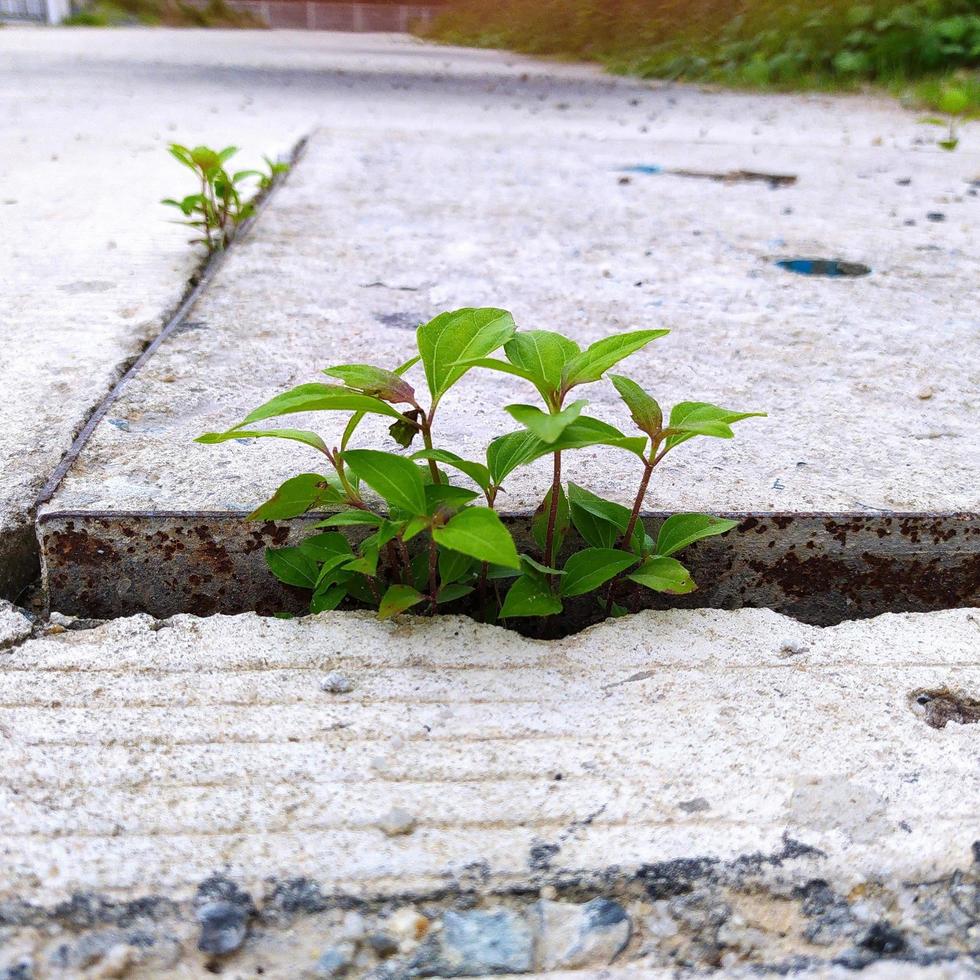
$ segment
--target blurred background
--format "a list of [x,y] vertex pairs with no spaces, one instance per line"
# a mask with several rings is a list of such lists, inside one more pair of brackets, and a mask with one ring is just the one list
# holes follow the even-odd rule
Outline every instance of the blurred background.
[[887,88],[914,107],[927,107],[950,116],[975,116],[980,109],[980,0],[804,0],[520,0],[422,0],[416,3],[375,0],[369,3],[335,3],[322,0],[0,0],[0,17],[90,26],[145,25],[413,32],[432,40],[598,62],[613,72],[649,78],[679,79],[760,89],[848,91],[871,85]]

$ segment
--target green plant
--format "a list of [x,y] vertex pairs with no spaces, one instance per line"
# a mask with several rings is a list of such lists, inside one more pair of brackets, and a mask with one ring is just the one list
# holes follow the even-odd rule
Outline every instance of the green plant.
[[174,158],[195,174],[200,190],[179,200],[168,198],[160,203],[179,209],[188,220],[183,223],[198,230],[201,236],[192,240],[192,244],[204,244],[210,254],[226,247],[237,228],[255,212],[252,196],[243,196],[242,189],[251,181],[256,181],[258,190],[262,191],[268,189],[276,177],[288,171],[288,164],[263,158],[268,168],[266,172],[255,170],[243,170],[229,174],[224,165],[238,150],[232,146],[217,151],[205,146],[190,148],[174,143],[169,145],[169,151]]
[[959,144],[959,138],[957,130],[957,120],[965,114],[971,103],[967,92],[964,88],[950,84],[943,87],[942,91],[937,95],[937,107],[940,112],[944,113],[944,117],[927,116],[923,121],[930,124],[949,128],[944,139],[938,141],[938,146],[947,151],[954,151]]
[[[296,546],[266,551],[269,568],[285,584],[312,590],[311,611],[331,610],[347,599],[377,608],[382,619],[419,605],[431,613],[448,604],[473,605],[486,620],[552,616],[562,611],[565,601],[595,593],[607,615],[624,611],[617,599],[623,589],[640,587],[673,594],[692,592],[696,584],[674,554],[697,540],[729,531],[737,522],[699,514],[678,514],[665,520],[655,540],[648,535],[639,516],[654,469],[677,447],[698,436],[732,438],[732,423],[762,413],[734,412],[701,401],[676,404],[666,420],[656,400],[623,375],[609,376],[639,432],[633,436],[584,413],[585,399],[569,400],[572,391],[601,381],[612,367],[669,331],[645,330],[613,335],[582,349],[572,340],[550,331],[517,331],[509,312],[488,307],[443,313],[417,329],[417,355],[393,370],[362,364],[337,365],[322,372],[340,384],[306,383],[272,398],[227,432],[203,434],[197,441],[207,445],[257,436],[293,440],[320,452],[332,471],[293,476],[249,516],[251,520],[281,520],[324,509],[338,510],[316,525],[318,532]],[[527,381],[538,393],[543,407],[516,403],[505,408],[521,427],[489,442],[483,460],[469,460],[436,445],[435,420],[445,394],[472,369],[500,371]],[[561,478],[562,455],[590,446],[604,446],[635,455],[640,476],[632,508],[605,499]],[[544,457],[552,459],[552,480],[531,524],[532,545],[522,553],[494,508],[510,474]],[[267,419],[314,411],[351,412],[339,446],[328,446],[318,434],[308,430],[251,428]],[[422,445],[409,455],[350,447],[353,435],[368,413],[391,419],[390,436],[407,451],[418,438]],[[425,405],[404,375],[420,361],[429,392]],[[560,562],[563,547],[573,528],[583,544]],[[472,487],[451,484],[447,469],[463,474]],[[337,527],[361,538],[355,546]],[[381,500],[366,498],[365,486]]]

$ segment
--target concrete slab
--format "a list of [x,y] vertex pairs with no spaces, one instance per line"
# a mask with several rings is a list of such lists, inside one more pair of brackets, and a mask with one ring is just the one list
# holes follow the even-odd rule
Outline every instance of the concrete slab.
[[[979,416],[973,398],[980,376],[977,313],[969,298],[979,270],[970,242],[979,207],[970,181],[980,169],[971,129],[955,155],[937,150],[927,127],[892,103],[856,98],[757,96],[599,80],[542,65],[527,77],[447,48],[439,74],[387,80],[402,62],[371,40],[356,66],[338,57],[334,90],[324,80],[323,111],[331,118],[256,232],[190,314],[186,329],[165,345],[95,434],[40,521],[53,599],[65,612],[238,611],[290,601],[273,583],[262,589],[261,547],[282,530],[245,528],[233,520],[316,459],[291,445],[196,447],[190,440],[202,431],[226,428],[279,389],[311,379],[328,363],[369,360],[395,364],[409,353],[414,323],[446,308],[490,303],[511,308],[522,327],[561,328],[585,343],[616,329],[665,325],[674,331],[628,368],[667,404],[690,397],[770,412],[769,420],[744,424],[734,444],[701,444],[664,466],[649,497],[651,515],[680,509],[732,513],[747,519],[742,532],[702,548],[695,560],[729,575],[699,603],[769,605],[822,622],[889,609],[922,609],[978,602]],[[529,394],[496,374],[468,380],[445,404],[437,440],[466,454],[514,424],[499,407]],[[636,482],[628,457],[588,451],[568,459],[568,474],[613,499],[630,500]],[[664,173],[623,175],[622,168],[644,162],[693,171],[761,170],[799,176],[796,185],[773,190],[765,182],[726,183]],[[774,267],[774,260],[799,254],[867,262],[873,274],[857,280],[809,278]],[[505,508],[517,518],[534,507],[547,480],[544,464],[511,478]],[[196,533],[217,561],[201,565],[202,586],[189,582],[179,552]],[[596,415],[625,424],[611,387],[589,389]],[[305,420],[337,440],[341,419]],[[383,429],[364,426],[365,441],[382,441]],[[141,533],[141,546],[127,558],[129,533]],[[108,575],[102,562],[110,549],[120,561]]]
[[19,609],[8,602],[0,599],[0,652],[18,643],[30,636],[33,625],[30,619]]
[[[431,976],[439,957],[476,956],[463,933],[530,950],[526,968],[619,965],[715,969],[889,965],[881,976],[960,976],[975,946],[980,867],[976,841],[980,779],[976,764],[978,727],[955,713],[977,693],[980,620],[975,612],[897,615],[820,630],[765,611],[672,611],[610,622],[570,639],[544,644],[455,617],[382,623],[354,613],[286,621],[244,616],[158,621],[142,616],[25,641],[0,661],[0,796],[5,817],[0,833],[0,933],[4,954],[29,956],[55,976],[51,963],[97,963],[119,944],[152,975],[201,976],[216,950],[195,951],[211,904],[223,902],[231,933],[229,975],[297,976],[328,948],[354,943],[358,976]],[[628,920],[628,930],[582,934],[589,956],[550,959],[583,913],[581,902],[607,902],[590,922],[605,929]],[[398,952],[381,973],[366,934],[393,934]],[[899,973],[903,967],[948,961],[950,972]]]

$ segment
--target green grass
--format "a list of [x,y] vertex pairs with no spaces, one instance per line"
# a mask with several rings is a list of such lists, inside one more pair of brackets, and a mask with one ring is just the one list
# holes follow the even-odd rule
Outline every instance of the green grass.
[[595,60],[614,72],[652,78],[680,79],[773,90],[856,90],[874,84],[942,112],[966,99],[960,115],[980,115],[980,0],[672,0],[462,0],[426,29],[427,36],[452,43],[505,48],[530,53]]

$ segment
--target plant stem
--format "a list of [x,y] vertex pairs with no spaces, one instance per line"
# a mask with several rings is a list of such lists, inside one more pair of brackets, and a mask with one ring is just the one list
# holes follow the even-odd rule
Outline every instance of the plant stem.
[[405,543],[400,535],[396,539],[400,557],[403,564],[402,581],[405,584],[411,584],[412,573],[411,560]]
[[367,509],[361,497],[353,487],[346,476],[342,460],[336,451],[333,452],[327,451],[327,457],[333,465],[350,504],[356,508],[361,509]]
[[557,521],[559,501],[559,497],[561,490],[561,451],[556,451],[553,455],[553,477],[551,491],[551,496],[546,536],[544,562],[550,567],[554,566],[553,556],[555,532]]
[[[423,412],[420,421],[421,431],[425,448],[431,451],[433,447],[431,431],[432,423],[432,415],[434,412],[434,406],[431,406],[429,415]],[[434,484],[438,486],[441,482],[441,477],[438,468],[437,462],[429,458],[428,463],[430,472]]]
[[652,473],[656,463],[652,459],[646,461],[643,476],[640,482],[638,490],[627,527],[617,547],[621,548],[628,545],[633,536]]
[[430,614],[434,615],[436,611],[438,587],[437,570],[438,557],[437,546],[434,538],[430,534],[429,547],[429,559],[428,563],[430,596],[431,600]]

